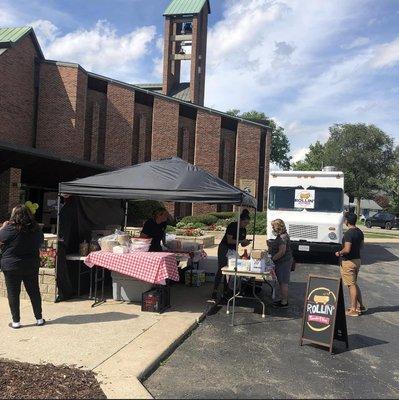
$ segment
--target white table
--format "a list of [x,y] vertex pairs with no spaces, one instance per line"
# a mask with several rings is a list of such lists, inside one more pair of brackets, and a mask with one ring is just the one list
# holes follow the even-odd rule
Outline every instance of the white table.
[[[255,287],[256,289],[256,282],[264,282],[271,288],[272,292],[272,299],[276,298],[275,297],[275,292],[276,278],[269,272],[262,273],[246,271],[236,271],[225,266],[222,270],[222,274],[226,276],[234,277],[237,273],[238,283],[239,281],[238,290],[228,301],[227,304],[227,309],[226,313],[229,314],[230,312],[230,302],[236,298],[256,299],[262,306],[262,318],[266,317],[265,311],[266,307],[264,302],[256,294]],[[253,293],[253,297],[243,296],[241,294],[241,281],[243,277],[249,279],[252,284]]]
[[81,269],[82,263],[85,260],[86,256],[82,256],[78,254],[68,254],[70,255],[66,255],[66,260],[69,261],[77,261],[79,266],[78,275],[78,297],[80,297],[81,281],[81,276],[83,275],[90,274],[90,284],[89,295],[89,299],[92,299],[92,269],[85,271],[82,274]]

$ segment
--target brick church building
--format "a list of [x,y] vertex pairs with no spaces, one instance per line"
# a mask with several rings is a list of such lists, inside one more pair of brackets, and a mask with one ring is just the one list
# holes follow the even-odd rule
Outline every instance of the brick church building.
[[[209,0],[173,0],[165,11],[163,83],[158,84],[132,85],[87,71],[76,63],[46,60],[32,27],[12,28],[0,28],[0,219],[5,218],[14,204],[30,200],[40,203],[39,220],[49,218],[58,183],[146,161],[177,156],[197,165],[233,184],[252,187],[259,201],[259,208],[263,209],[267,186],[271,139],[267,126],[240,119],[204,106],[208,14],[211,10]],[[182,215],[216,210],[217,206],[182,204],[175,206],[175,214]],[[190,82],[181,82],[180,71],[183,62],[190,63]]]

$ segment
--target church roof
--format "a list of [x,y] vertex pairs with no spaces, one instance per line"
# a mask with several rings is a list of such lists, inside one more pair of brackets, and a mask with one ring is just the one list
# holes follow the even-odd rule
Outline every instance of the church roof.
[[23,27],[0,27],[0,49],[3,49],[3,51],[0,51],[0,54],[4,52],[7,48],[13,47],[16,43],[28,35],[31,35],[34,44],[38,52],[43,59],[44,57],[42,51],[38,42],[35,34],[33,28],[29,26]]
[[208,11],[210,14],[210,7],[209,0],[172,0],[167,8],[164,13],[164,16],[179,15],[186,15],[199,14],[203,8],[206,3],[208,7]]

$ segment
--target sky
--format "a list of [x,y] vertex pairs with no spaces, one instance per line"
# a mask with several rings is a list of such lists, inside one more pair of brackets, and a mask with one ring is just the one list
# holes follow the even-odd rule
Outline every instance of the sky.
[[[233,109],[262,111],[284,128],[291,144],[293,162],[303,159],[310,144],[328,139],[328,127],[336,123],[351,123],[362,122],[376,125],[399,142],[399,0],[211,0],[208,41],[206,91],[205,105],[223,111]],[[0,26],[33,26],[46,58],[79,63],[87,70],[130,83],[161,82],[162,58],[163,12],[170,0],[0,0]]]

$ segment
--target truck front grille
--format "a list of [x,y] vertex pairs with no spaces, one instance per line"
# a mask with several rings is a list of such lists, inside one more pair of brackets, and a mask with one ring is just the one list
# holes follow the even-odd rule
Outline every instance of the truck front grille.
[[298,225],[290,224],[289,227],[289,234],[291,238],[306,239],[317,239],[318,237],[318,226],[304,225]]

